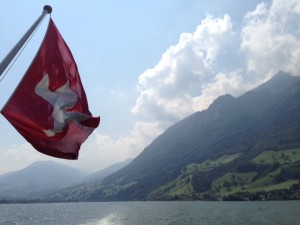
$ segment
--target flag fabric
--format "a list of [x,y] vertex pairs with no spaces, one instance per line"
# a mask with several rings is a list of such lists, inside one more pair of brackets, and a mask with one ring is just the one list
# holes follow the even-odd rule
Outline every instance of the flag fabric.
[[93,117],[89,110],[87,99],[78,71],[75,61],[68,47],[51,18],[50,19],[48,29],[42,44],[35,57],[16,90],[1,111],[3,115],[28,142],[39,152],[55,157],[67,159],[77,159],[81,145],[100,123],[100,117]]

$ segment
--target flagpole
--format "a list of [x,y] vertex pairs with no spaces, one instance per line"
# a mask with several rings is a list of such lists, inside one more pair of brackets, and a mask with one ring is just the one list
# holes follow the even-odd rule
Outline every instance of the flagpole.
[[47,14],[51,14],[52,10],[51,6],[47,5],[45,5],[42,13],[39,17],[35,22],[23,36],[19,41],[11,50],[7,55],[2,61],[0,64],[0,77],[2,74],[6,69],[9,65],[20,50],[27,40],[31,35],[37,27],[39,24]]

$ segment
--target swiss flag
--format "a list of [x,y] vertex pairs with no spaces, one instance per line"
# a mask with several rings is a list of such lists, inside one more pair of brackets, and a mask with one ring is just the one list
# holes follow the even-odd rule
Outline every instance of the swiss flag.
[[76,64],[71,52],[62,37],[51,18],[50,17],[49,26],[45,38],[34,60],[24,76],[18,87],[1,112],[6,118],[27,141],[37,150],[42,153],[55,157],[67,159],[77,159],[81,145],[99,124],[101,118],[92,116],[89,110],[86,95],[81,82]]

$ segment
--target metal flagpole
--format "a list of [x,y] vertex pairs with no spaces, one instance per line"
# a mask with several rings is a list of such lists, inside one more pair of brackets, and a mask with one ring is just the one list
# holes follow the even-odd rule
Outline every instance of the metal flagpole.
[[46,14],[50,14],[52,11],[52,10],[51,6],[47,5],[45,5],[43,9],[43,11],[41,15],[29,29],[23,36],[19,41],[12,49],[2,61],[0,64],[0,77],[2,74],[6,69],[17,54],[25,43],[26,43],[27,40],[31,35],[42,20],[45,16]]

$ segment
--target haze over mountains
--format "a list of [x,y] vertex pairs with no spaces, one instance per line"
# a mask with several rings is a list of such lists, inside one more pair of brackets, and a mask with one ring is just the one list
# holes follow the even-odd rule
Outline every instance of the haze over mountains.
[[[214,101],[207,110],[197,112],[173,125],[151,143],[142,153],[126,166],[112,174],[105,177],[101,176],[89,182],[71,187],[71,183],[76,181],[71,172],[69,181],[64,184],[67,188],[47,196],[47,201],[103,201],[126,200],[159,200],[182,199],[207,199],[216,196],[227,196],[241,192],[250,193],[283,189],[293,190],[293,193],[299,193],[300,182],[300,78],[280,72],[269,81],[237,98],[227,95],[221,96]],[[52,181],[51,175],[49,178],[48,182]],[[77,179],[82,175],[77,174]],[[21,189],[15,189],[17,193]],[[4,193],[0,188],[0,193]]]
[[50,193],[53,191],[77,184],[84,176],[84,174],[70,167],[49,161],[43,161],[34,163],[27,167],[19,171],[13,172],[0,176],[0,198],[6,198],[10,199],[15,198],[19,198],[24,199],[40,197],[41,193]]
[[49,194],[62,189],[76,185],[103,179],[105,177],[115,172],[128,164],[131,160],[129,159],[123,162],[117,163],[105,169],[91,174],[87,174],[68,166],[50,161],[42,161],[36,162],[25,168],[17,171],[8,173],[0,176],[0,199],[11,199],[18,200],[39,199]]

